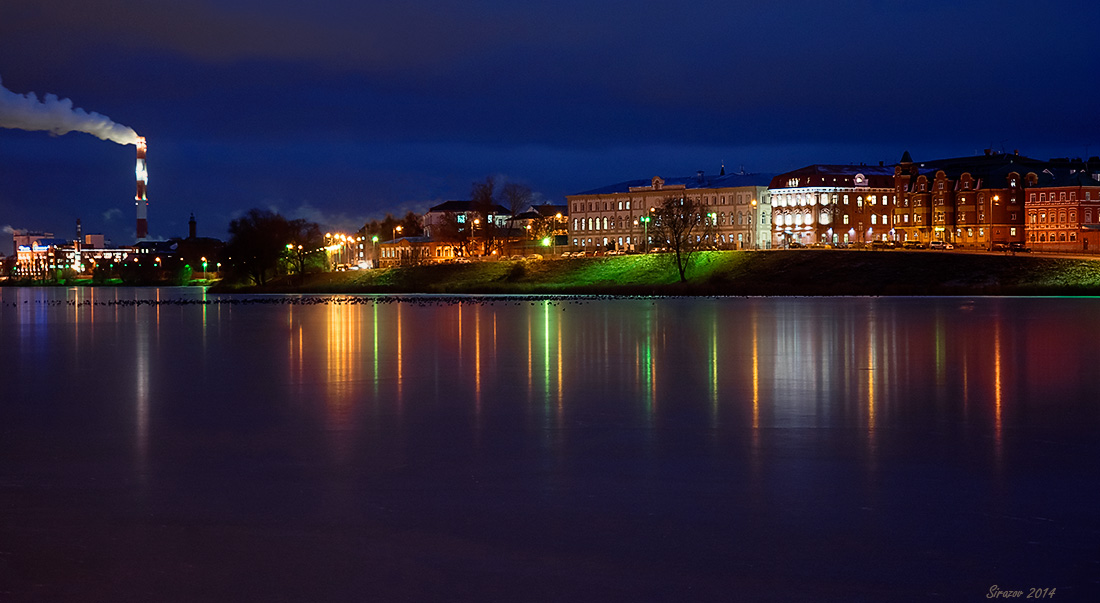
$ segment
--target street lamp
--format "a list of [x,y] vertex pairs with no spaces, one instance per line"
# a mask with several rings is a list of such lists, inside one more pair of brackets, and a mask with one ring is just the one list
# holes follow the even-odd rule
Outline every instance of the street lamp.
[[[648,225],[652,217],[648,215],[643,215],[638,219],[643,223],[644,231],[644,253],[648,253]],[[650,208],[649,212],[653,212],[653,208]]]
[[760,229],[760,216],[756,213],[757,201],[755,198],[751,200],[753,222],[751,231],[753,239],[753,248],[754,250],[758,248],[758,238],[759,240],[758,232]]
[[206,257],[205,256],[201,258],[201,260],[203,268],[203,280],[207,279],[207,268],[208,262]]
[[372,265],[376,268],[378,267],[377,244],[379,239],[378,235],[372,235],[373,250]]

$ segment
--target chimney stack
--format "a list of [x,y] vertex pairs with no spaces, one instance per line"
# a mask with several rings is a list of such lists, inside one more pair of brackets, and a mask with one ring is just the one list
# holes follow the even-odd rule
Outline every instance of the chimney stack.
[[148,237],[147,212],[148,204],[146,192],[147,179],[146,156],[146,141],[145,137],[139,137],[137,144],[136,183],[136,194],[135,198],[136,212],[136,239],[142,240]]

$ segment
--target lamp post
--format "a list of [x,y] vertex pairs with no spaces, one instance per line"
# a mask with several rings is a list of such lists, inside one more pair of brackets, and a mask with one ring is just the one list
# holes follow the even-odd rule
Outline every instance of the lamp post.
[[207,268],[208,262],[206,257],[205,256],[201,258],[201,262],[203,267],[203,279],[207,281]]
[[759,237],[758,232],[760,229],[760,217],[757,213],[756,209],[757,205],[757,201],[755,198],[751,200],[753,222],[751,231],[753,239],[752,249],[754,250],[758,249],[758,241]]
[[[648,225],[652,217],[648,215],[643,215],[638,219],[643,223],[644,233],[644,253],[648,254]],[[651,207],[650,212],[654,211]]]
[[373,250],[372,263],[372,267],[377,268],[378,266],[377,244],[379,239],[378,235],[372,235]]

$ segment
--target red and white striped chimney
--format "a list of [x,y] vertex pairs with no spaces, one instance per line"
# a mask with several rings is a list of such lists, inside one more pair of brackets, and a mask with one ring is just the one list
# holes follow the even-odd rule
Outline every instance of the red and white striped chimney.
[[136,187],[135,203],[136,207],[136,238],[140,240],[145,239],[148,235],[147,213],[148,203],[146,191],[147,182],[146,151],[147,146],[145,137],[139,137],[137,142]]

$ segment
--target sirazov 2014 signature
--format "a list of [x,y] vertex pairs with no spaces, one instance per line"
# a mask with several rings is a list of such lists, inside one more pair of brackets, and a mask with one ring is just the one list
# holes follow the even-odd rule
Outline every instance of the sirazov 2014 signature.
[[[1024,597],[1024,591],[1020,590],[1002,590],[996,584],[990,587],[986,598],[1017,598]],[[1054,588],[1029,588],[1026,598],[1031,599],[1054,598],[1056,589]]]

